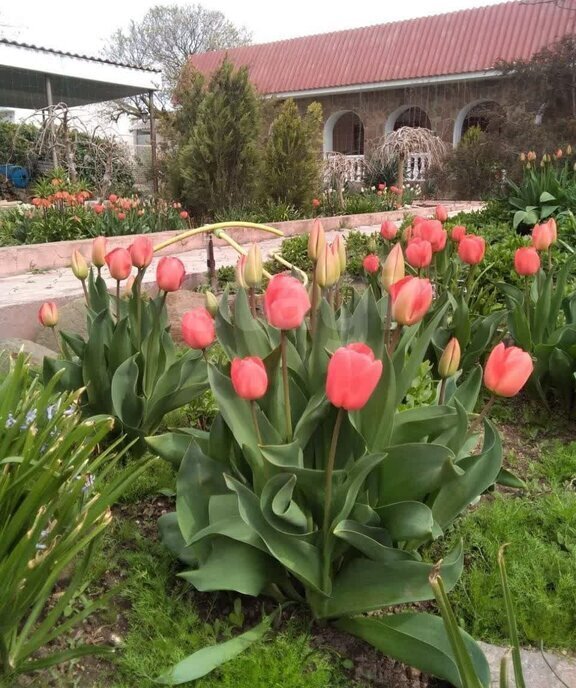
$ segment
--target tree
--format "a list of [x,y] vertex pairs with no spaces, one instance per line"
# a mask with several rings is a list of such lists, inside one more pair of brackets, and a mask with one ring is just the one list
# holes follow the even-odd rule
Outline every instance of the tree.
[[[118,29],[111,37],[103,52],[107,59],[131,64],[144,68],[161,69],[163,90],[157,94],[157,105],[164,109],[170,101],[171,92],[176,86],[181,70],[191,54],[201,52],[228,48],[248,43],[251,39],[250,33],[243,27],[237,27],[220,12],[207,9],[198,4],[184,6],[172,5],[158,5],[151,8],[140,22],[131,21],[126,30]],[[110,113],[116,120],[122,113],[146,120],[150,111],[147,94],[118,101]]]
[[259,171],[258,145],[260,118],[259,100],[250,82],[247,68],[235,70],[231,62],[226,59],[212,77],[207,92],[198,109],[197,120],[187,144],[182,149],[179,158],[179,164],[183,181],[183,198],[195,214],[202,216],[245,203],[249,203],[254,197]]
[[320,103],[313,103],[308,106],[305,116],[301,116],[293,99],[288,99],[282,106],[279,114],[273,121],[266,147],[265,156],[264,191],[275,200],[291,204],[298,208],[309,206],[320,185],[321,161],[319,154],[320,148],[320,137],[322,129],[322,109]]

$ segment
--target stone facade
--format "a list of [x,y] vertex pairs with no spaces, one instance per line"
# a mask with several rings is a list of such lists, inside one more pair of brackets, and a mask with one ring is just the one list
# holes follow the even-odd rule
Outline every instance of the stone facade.
[[325,125],[324,130],[324,152],[331,150],[333,128],[337,121],[346,113],[352,112],[357,114],[363,124],[365,146],[368,151],[371,143],[393,129],[396,119],[411,107],[420,108],[428,117],[433,131],[449,144],[459,141],[463,122],[471,109],[483,103],[495,103],[505,109],[514,104],[514,94],[510,83],[502,79],[492,78],[490,79],[453,82],[415,86],[408,88],[371,90],[303,98],[298,98],[297,102],[303,111],[311,102],[316,101],[322,103]]

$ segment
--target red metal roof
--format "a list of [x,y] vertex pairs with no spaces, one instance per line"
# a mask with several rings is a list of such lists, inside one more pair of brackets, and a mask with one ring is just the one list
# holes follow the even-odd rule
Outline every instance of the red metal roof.
[[226,55],[237,66],[248,66],[252,81],[260,92],[270,94],[291,92],[485,71],[492,69],[498,60],[525,59],[567,34],[576,32],[576,0],[563,0],[561,4],[529,0],[517,1],[378,25],[193,55],[189,61],[202,72],[208,75],[219,66]]

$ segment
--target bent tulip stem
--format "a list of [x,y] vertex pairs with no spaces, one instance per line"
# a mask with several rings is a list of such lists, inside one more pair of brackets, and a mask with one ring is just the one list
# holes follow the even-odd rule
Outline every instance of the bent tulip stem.
[[290,399],[289,380],[288,376],[287,355],[287,335],[285,330],[281,330],[281,336],[280,340],[281,350],[281,361],[283,385],[284,397],[284,403],[286,430],[285,434],[288,442],[292,442],[292,425]]
[[263,444],[262,438],[257,418],[256,405],[256,401],[252,400],[248,403],[250,403],[251,413],[254,426],[259,446]]
[[325,470],[325,493],[324,497],[323,534],[323,587],[326,591],[330,576],[330,563],[331,553],[329,533],[330,528],[331,512],[333,477],[336,449],[344,414],[344,408],[339,408],[333,431],[328,458]]
[[492,395],[480,413],[477,417],[473,422],[470,428],[471,432],[475,432],[482,424],[484,420],[493,406],[496,400],[496,396]]

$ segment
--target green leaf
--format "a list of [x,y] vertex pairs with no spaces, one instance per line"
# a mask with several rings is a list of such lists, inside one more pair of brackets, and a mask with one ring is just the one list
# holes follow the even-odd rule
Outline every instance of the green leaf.
[[319,550],[314,546],[296,537],[281,534],[272,526],[268,523],[263,514],[257,496],[239,482],[230,476],[225,476],[227,486],[238,495],[239,510],[244,521],[257,532],[264,542],[272,555],[296,577],[305,584],[317,590],[322,592],[321,573],[321,560]]
[[151,450],[161,458],[170,463],[176,468],[178,468],[193,438],[188,434],[180,432],[171,432],[144,438]]
[[80,389],[83,385],[82,368],[80,364],[70,361],[45,357],[43,361],[43,380],[45,385],[59,372],[59,376],[56,388],[61,391],[66,391],[71,392]]
[[456,410],[449,406],[422,406],[396,413],[391,443],[396,444],[404,444],[408,442],[416,442],[432,436],[437,436],[453,427],[457,416]]
[[423,503],[415,501],[404,501],[390,504],[376,509],[382,525],[388,532],[394,542],[425,539],[431,537],[434,521],[432,511]]
[[389,535],[382,528],[367,526],[351,520],[343,520],[337,524],[333,531],[335,536],[346,542],[371,560],[381,562],[389,562],[409,560],[413,561],[417,559],[413,554],[395,547],[391,546]]
[[235,638],[216,645],[200,649],[180,662],[156,679],[157,683],[165,685],[178,685],[192,681],[206,675],[219,666],[233,659],[247,649],[256,642],[262,639],[272,624],[278,612],[276,612],[264,618],[260,624]]
[[136,356],[133,356],[122,364],[116,371],[112,379],[111,390],[111,395],[114,413],[127,428],[135,429],[139,429],[142,423],[145,411],[145,402],[143,398],[138,395],[138,389],[139,369],[136,363]]
[[[458,688],[467,688],[462,683],[447,633],[441,618],[430,614],[407,612],[377,618],[371,617],[343,619],[336,622],[336,627],[366,641],[388,656],[424,672],[445,680]],[[460,630],[462,637],[482,685],[489,688],[490,684],[490,669],[484,654],[474,640],[465,631]]]
[[[320,599],[312,598],[311,601],[318,616],[322,618],[333,618],[372,611],[386,606],[409,603],[431,599],[433,596],[428,577],[434,565],[415,561],[379,562],[364,558],[355,558],[346,564],[334,580],[332,591],[328,598]],[[448,589],[453,588],[460,576],[463,566],[463,549],[461,541],[446,557],[441,568],[441,575]]]
[[265,485],[260,498],[261,510],[269,524],[285,535],[302,535],[308,533],[308,526],[307,517],[293,499],[294,491],[297,481],[296,475],[287,473],[272,476]]

